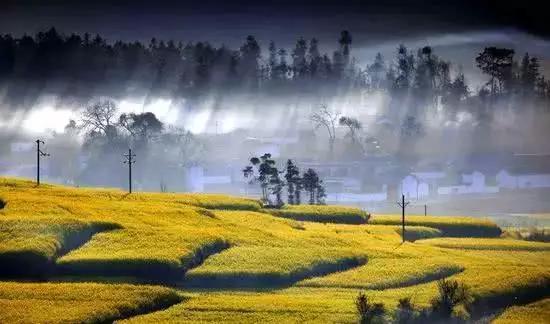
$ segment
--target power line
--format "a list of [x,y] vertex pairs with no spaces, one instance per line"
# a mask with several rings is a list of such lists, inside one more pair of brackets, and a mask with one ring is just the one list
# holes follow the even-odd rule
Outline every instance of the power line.
[[38,187],[40,184],[40,158],[43,157],[48,157],[51,155],[50,154],[43,152],[40,148],[40,144],[44,144],[45,146],[45,142],[39,139],[38,139],[35,141],[37,145],[36,157],[37,159],[37,165],[36,182]]
[[405,202],[405,196],[403,193],[402,197],[402,201],[401,202],[397,202],[397,205],[402,208],[402,238],[403,244],[405,241],[405,207],[411,203],[409,201]]
[[128,153],[123,155],[126,159],[127,160],[123,161],[124,164],[128,164],[128,168],[129,172],[128,177],[128,189],[129,193],[132,193],[132,164],[134,164],[136,162],[134,158],[137,156],[134,154],[132,154],[132,150],[130,149],[129,148]]

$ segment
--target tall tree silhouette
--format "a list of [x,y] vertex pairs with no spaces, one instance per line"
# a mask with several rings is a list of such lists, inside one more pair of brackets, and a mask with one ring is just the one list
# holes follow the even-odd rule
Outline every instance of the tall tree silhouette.
[[492,96],[503,93],[505,90],[505,85],[507,81],[509,81],[512,75],[512,70],[514,50],[505,48],[490,47],[486,47],[475,59],[478,67],[486,74],[490,77],[488,84],[490,88],[490,92]]
[[287,185],[288,195],[287,193],[288,199],[288,203],[292,205],[300,203],[299,194],[301,188],[300,184],[301,180],[300,176],[300,172],[297,166],[289,159],[287,162],[286,167],[285,178]]
[[315,204],[315,202],[316,192],[319,186],[319,182],[320,180],[317,174],[314,170],[310,168],[304,173],[302,177],[304,190],[309,193],[309,204],[311,205]]
[[339,119],[340,113],[329,110],[327,105],[324,104],[320,106],[319,111],[313,113],[310,117],[311,120],[314,124],[316,129],[319,128],[324,128],[327,132],[329,148],[329,152],[332,154],[334,150],[334,145],[336,138],[336,127]]

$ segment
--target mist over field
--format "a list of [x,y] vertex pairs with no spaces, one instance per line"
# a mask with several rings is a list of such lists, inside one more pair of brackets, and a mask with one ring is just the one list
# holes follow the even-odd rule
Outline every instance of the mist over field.
[[453,323],[547,323],[550,315],[550,28],[543,1],[431,0],[233,0],[174,1],[170,0],[1,0],[0,5],[0,323],[321,323],[398,324]]
[[[121,163],[129,147],[137,155],[134,173],[135,190],[219,192],[258,196],[260,187],[248,184],[241,171],[253,156],[270,153],[282,168],[289,158],[301,169],[316,168],[325,183],[329,202],[362,206],[381,211],[392,211],[400,192],[417,202],[418,214],[427,203],[441,213],[485,213],[483,199],[507,200],[508,195],[526,198],[517,205],[496,204],[502,213],[544,211],[549,207],[542,197],[549,186],[547,164],[550,147],[547,126],[550,121],[550,85],[548,81],[550,43],[541,35],[512,27],[445,25],[438,18],[418,16],[434,25],[388,34],[378,15],[366,25],[352,15],[339,31],[298,25],[276,32],[263,29],[264,23],[251,19],[248,31],[229,29],[223,36],[200,24],[202,35],[181,33],[170,29],[152,35],[150,30],[132,35],[120,33],[123,18],[107,29],[60,19],[58,29],[42,26],[55,24],[51,17],[65,17],[63,11],[44,16],[25,31],[7,15],[5,32],[0,40],[0,110],[2,114],[0,137],[0,173],[33,178],[35,172],[34,139],[45,140],[44,148],[52,155],[43,162],[43,176],[50,181],[78,186],[127,186],[126,166]],[[475,189],[468,177],[477,171],[483,176],[483,185]],[[502,170],[512,175],[518,185],[512,186],[497,176]],[[386,25],[403,26],[398,16],[385,15]],[[407,187],[405,177],[414,176],[416,182]],[[229,26],[234,13],[230,13],[222,22]],[[464,201],[458,209],[449,201]]]

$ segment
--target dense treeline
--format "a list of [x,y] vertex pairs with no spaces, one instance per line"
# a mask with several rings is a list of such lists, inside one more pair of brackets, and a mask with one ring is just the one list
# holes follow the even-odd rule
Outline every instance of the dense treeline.
[[9,84],[12,91],[30,88],[51,90],[61,95],[81,97],[104,95],[119,97],[145,91],[153,96],[190,97],[199,96],[210,91],[259,90],[267,86],[294,87],[294,82],[300,80],[312,85],[338,82],[358,78],[359,70],[354,69],[350,54],[351,36],[346,32],[342,32],[339,50],[335,52],[332,58],[319,52],[317,40],[298,40],[295,49],[290,53],[270,42],[268,58],[262,57],[260,46],[254,36],[248,36],[242,46],[236,50],[223,46],[215,47],[207,42],[186,43],[152,39],[149,44],[117,41],[111,45],[99,35],[62,35],[53,28],[47,31],[38,33],[33,37],[27,35],[17,38],[7,35],[0,36],[0,82]]
[[354,89],[371,91],[382,90],[392,98],[388,112],[391,117],[397,117],[405,123],[410,115],[421,121],[432,109],[445,108],[446,117],[453,119],[462,110],[471,110],[477,118],[490,117],[492,109],[503,104],[513,107],[527,103],[548,106],[550,95],[550,82],[542,76],[537,58],[526,54],[518,60],[512,49],[487,47],[475,59],[477,65],[487,76],[488,82],[482,88],[472,89],[458,67],[436,55],[430,46],[414,51],[400,44],[394,57],[386,59],[379,53],[371,64],[361,68],[352,56],[352,35],[346,31],[341,32],[336,49],[332,54],[321,54],[317,39],[298,39],[293,50],[281,49],[272,41],[263,51],[254,36],[248,36],[240,48],[232,49],[225,46],[216,47],[206,42],[183,43],[153,39],[148,43],[119,41],[112,43],[98,35],[64,35],[53,29],[32,36],[25,35],[19,38],[8,35],[0,36],[0,83],[6,90],[4,100],[11,104],[20,103],[27,105],[39,94],[48,93],[67,99],[83,100],[101,96],[119,98],[147,93],[149,97],[167,96],[173,98],[199,98],[203,95],[245,92],[278,94],[282,91],[306,94],[340,95]]

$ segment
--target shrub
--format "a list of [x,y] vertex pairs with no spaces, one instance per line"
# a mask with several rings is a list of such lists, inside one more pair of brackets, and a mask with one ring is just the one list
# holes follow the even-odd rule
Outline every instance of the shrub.
[[550,242],[550,233],[547,228],[530,227],[528,228],[506,229],[501,236],[501,238],[505,238],[530,241],[545,242],[547,243]]
[[442,279],[437,282],[439,295],[431,300],[432,313],[434,316],[445,319],[450,319],[456,306],[462,305],[466,307],[472,302],[472,297],[468,287],[461,283],[455,280],[450,280]]
[[525,237],[525,240],[531,241],[546,242],[550,242],[550,233],[546,231],[545,230],[544,228],[540,229],[534,228],[530,228]]
[[396,320],[396,322],[402,324],[411,323],[413,322],[415,318],[415,314],[413,305],[410,297],[406,297],[399,299],[399,301],[397,307],[395,316]]
[[368,297],[361,291],[356,299],[356,306],[359,317],[359,323],[364,324],[375,323],[382,320],[382,318],[385,313],[385,309],[383,303],[373,303],[369,302]]

